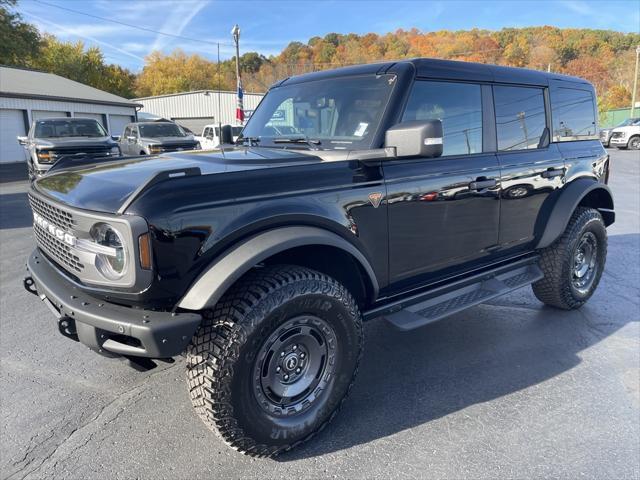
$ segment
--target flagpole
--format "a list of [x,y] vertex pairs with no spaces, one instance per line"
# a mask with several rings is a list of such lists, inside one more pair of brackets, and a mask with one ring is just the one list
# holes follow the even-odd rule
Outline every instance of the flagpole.
[[236,51],[236,67],[237,89],[237,100],[236,119],[239,124],[242,125],[244,120],[243,97],[242,86],[240,74],[239,55],[239,46],[240,28],[236,23],[233,28],[231,32],[234,40]]

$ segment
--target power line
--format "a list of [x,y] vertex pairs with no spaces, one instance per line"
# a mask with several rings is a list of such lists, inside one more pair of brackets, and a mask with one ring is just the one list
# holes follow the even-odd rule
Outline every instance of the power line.
[[31,1],[66,11],[109,22],[136,29],[143,31],[157,34],[179,39],[219,46],[220,45],[232,47],[235,45],[218,42],[214,42],[177,35],[156,30],[111,19],[68,8],[40,0],[31,0]]

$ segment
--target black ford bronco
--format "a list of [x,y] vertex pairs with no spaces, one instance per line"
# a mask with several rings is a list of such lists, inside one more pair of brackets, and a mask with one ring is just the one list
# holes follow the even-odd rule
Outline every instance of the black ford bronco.
[[334,417],[353,383],[363,349],[363,320],[381,317],[402,330],[414,329],[528,284],[544,304],[563,309],[578,309],[594,293],[604,269],[607,246],[606,227],[614,222],[613,198],[607,184],[610,161],[597,136],[595,89],[583,79],[520,69],[437,60],[419,59],[343,68],[284,79],[270,89],[235,143],[220,150],[171,153],[91,164],[91,159],[71,159],[31,185],[30,196],[37,247],[30,257],[25,287],[45,302],[56,316],[59,332],[105,356],[125,358],[141,369],[185,352],[189,393],[198,415],[231,446],[254,457],[278,454],[308,439]]

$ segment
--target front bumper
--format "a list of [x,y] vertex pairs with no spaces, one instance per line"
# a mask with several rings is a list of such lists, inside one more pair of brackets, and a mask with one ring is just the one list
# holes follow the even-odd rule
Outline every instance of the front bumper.
[[610,138],[609,143],[610,146],[627,146],[628,140],[626,137],[620,138],[622,137],[617,137],[615,138]]
[[98,300],[86,294],[63,278],[44,255],[37,249],[30,255],[27,265],[30,275],[24,281],[25,288],[45,302],[57,319],[60,333],[84,344],[93,350],[106,356],[146,357],[151,358],[168,358],[179,354],[184,351],[203,318],[199,314],[187,313],[158,312],[131,308]]

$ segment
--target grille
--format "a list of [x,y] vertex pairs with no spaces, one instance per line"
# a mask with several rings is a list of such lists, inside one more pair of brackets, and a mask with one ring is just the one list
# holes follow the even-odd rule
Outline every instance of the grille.
[[623,132],[614,132],[613,134],[612,132],[611,138],[618,138],[623,137]]
[[79,261],[80,259],[71,251],[71,247],[60,241],[36,224],[34,224],[34,231],[38,245],[56,261],[64,265],[74,271],[79,273],[83,271],[84,265]]
[[164,152],[173,152],[180,148],[180,149],[187,150],[191,150],[195,147],[193,143],[187,143],[185,144],[175,144],[162,146],[161,149]]
[[33,211],[37,213],[50,222],[66,230],[71,230],[76,223],[72,214],[51,205],[29,194],[29,201]]
[[53,153],[58,156],[81,154],[93,155],[98,154],[102,155],[110,152],[111,147],[97,146],[99,147],[84,146],[79,147],[56,148],[49,151]]

